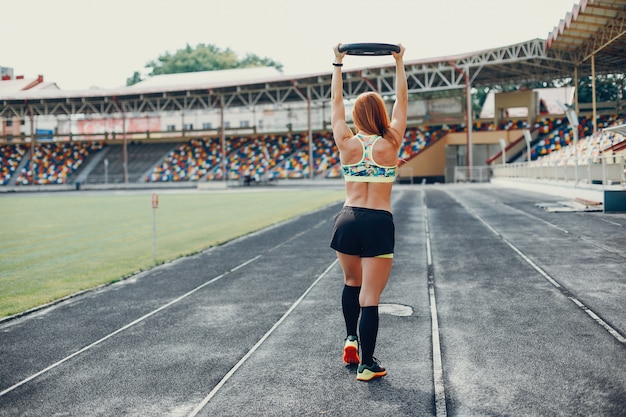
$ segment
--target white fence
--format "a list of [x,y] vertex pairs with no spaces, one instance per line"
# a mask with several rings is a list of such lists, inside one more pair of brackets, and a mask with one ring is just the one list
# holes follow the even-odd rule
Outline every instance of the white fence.
[[501,165],[494,165],[492,168],[494,177],[503,178],[523,178],[543,180],[572,182],[585,184],[616,185],[621,185],[626,187],[626,158],[624,155],[603,156],[577,165],[540,165],[535,162],[514,163]]
[[454,182],[489,182],[492,175],[492,168],[489,166],[475,166],[471,167],[465,166],[456,166],[454,172]]

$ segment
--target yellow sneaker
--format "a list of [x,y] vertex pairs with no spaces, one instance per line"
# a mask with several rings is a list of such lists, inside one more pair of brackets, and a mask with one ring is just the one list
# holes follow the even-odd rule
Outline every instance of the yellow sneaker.
[[362,364],[358,366],[356,379],[362,381],[369,381],[375,378],[381,377],[386,375],[387,373],[385,369],[379,365],[378,361],[374,357],[374,362],[369,366]]

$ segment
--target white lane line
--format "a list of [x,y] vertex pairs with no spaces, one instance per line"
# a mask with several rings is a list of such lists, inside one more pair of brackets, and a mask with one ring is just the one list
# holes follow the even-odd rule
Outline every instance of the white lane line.
[[[617,340],[624,345],[626,345],[626,337],[602,319],[592,310],[581,301],[562,286],[553,278],[520,250],[507,240],[500,236],[503,241],[525,261],[530,265],[549,282],[566,296],[576,305],[594,320],[598,324],[602,327],[612,336]],[[476,217],[481,221],[484,222],[480,217]]]
[[626,345],[626,337],[596,314],[596,313],[561,285],[552,277],[514,245],[492,227],[479,215],[460,201],[453,197],[466,211],[481,222],[497,236],[526,262],[564,295],[569,299],[619,342],[624,345]]
[[295,302],[291,306],[283,315],[265,334],[225,375],[219,382],[199,404],[195,408],[189,415],[188,417],[194,417],[201,411],[223,386],[234,374],[252,355],[264,342],[282,323],[295,309],[315,286],[316,286],[321,279],[325,277],[332,268],[339,262],[336,258]]
[[267,250],[268,254],[276,250],[294,240],[300,237],[314,229],[315,229],[327,223],[329,221],[327,220],[322,220],[308,229],[299,232],[288,239]]
[[593,239],[582,236],[578,236],[580,239],[588,243],[608,252],[615,254],[623,258],[626,258],[626,252],[621,251],[616,249],[613,249],[609,247],[604,245],[601,243],[594,240]]
[[505,204],[501,202],[496,202],[499,204],[511,210],[518,212],[518,213],[527,217],[535,221],[541,222],[548,226],[556,229],[566,234],[570,234],[569,231],[561,227],[541,218],[524,211],[515,207]]
[[433,379],[435,398],[435,413],[436,417],[447,417],[446,398],[443,371],[443,366],[440,341],[435,293],[434,278],[434,267],[432,258],[428,210],[426,203],[424,193],[423,195],[423,205],[425,209],[424,221],[425,225],[425,233],[427,256],[428,286],[429,292],[431,319],[432,347],[433,363]]
[[594,320],[612,335],[616,339],[623,344],[626,345],[626,338],[615,329],[609,325],[596,314],[585,305],[576,298],[570,295],[568,298],[584,311]]
[[[615,249],[613,249],[591,238],[588,238],[584,236],[573,233],[563,228],[541,218],[516,208],[503,203],[499,201],[499,204],[532,219],[543,223],[573,237],[578,238],[605,251],[610,252],[617,255],[621,257],[626,257],[622,251]],[[604,221],[618,226],[623,227],[621,224],[602,219],[599,220]],[[493,230],[489,225],[486,226]]]
[[96,341],[88,345],[68,356],[56,362],[42,370],[11,386],[0,392],[0,397],[10,392],[49,371],[96,346],[118,334],[130,328],[163,310],[168,308],[193,294],[203,288],[219,280],[225,276],[259,259],[263,255],[258,255],[226,272],[211,279],[177,298],[141,317],[133,321]]
[[602,218],[599,219],[599,220],[613,225],[619,227],[623,227],[625,226],[620,223],[614,222],[613,221]]

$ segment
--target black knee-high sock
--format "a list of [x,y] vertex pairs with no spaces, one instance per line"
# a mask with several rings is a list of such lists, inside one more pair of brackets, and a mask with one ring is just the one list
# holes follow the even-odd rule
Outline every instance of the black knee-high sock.
[[346,326],[347,336],[357,336],[357,327],[360,311],[359,296],[361,287],[354,287],[345,285],[342,294],[342,308]]
[[361,315],[359,325],[359,335],[361,347],[361,363],[370,366],[373,362],[373,356],[375,348],[379,324],[378,306],[361,307]]

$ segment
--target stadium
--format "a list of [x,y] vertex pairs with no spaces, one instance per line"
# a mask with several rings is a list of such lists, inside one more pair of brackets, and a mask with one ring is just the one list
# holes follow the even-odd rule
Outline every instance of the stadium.
[[[328,242],[331,224],[344,196],[338,153],[330,128],[330,71],[292,77],[267,68],[160,75],[125,88],[62,91],[52,82],[15,76],[11,68],[0,66],[0,203],[3,209],[0,267],[0,415],[257,416],[351,416],[358,410],[377,416],[626,416],[626,280],[626,120],[624,86],[626,58],[626,0],[585,0],[575,5],[547,37],[498,48],[405,62],[409,91],[409,113],[392,200],[396,230],[394,269],[381,305],[381,341],[377,351],[390,371],[388,377],[357,386],[354,368],[342,366],[338,353],[344,340],[338,297],[343,276]],[[393,104],[394,67],[380,64],[343,71],[347,113],[358,94],[374,90]],[[608,79],[623,87],[615,99],[598,101],[595,81]],[[579,78],[591,80],[592,102],[579,102]],[[473,98],[478,88],[490,92],[478,109]],[[502,86],[525,86],[509,91]]]
[[[269,67],[238,70],[160,75],[123,89],[64,92],[42,78],[30,80],[12,76],[7,69],[3,74],[0,141],[2,145],[2,189],[26,190],[23,186],[63,184],[67,187],[114,184],[158,186],[162,183],[197,186],[207,182],[237,181],[246,176],[259,180],[339,178],[337,154],[329,129],[330,72],[292,78]],[[571,80],[574,86],[581,77],[623,76],[624,61],[619,4],[606,6],[588,2],[576,7],[550,34],[547,40],[536,39],[495,49],[406,63],[411,101],[408,127],[400,158],[399,182],[451,182],[487,179],[496,165],[532,162],[529,166],[557,166],[557,178],[578,178],[589,183],[603,180],[601,171],[587,176],[588,166],[599,165],[607,154],[616,155],[623,167],[623,135],[604,129],[624,124],[623,95],[610,102],[578,103],[576,87],[522,89],[514,92],[497,91],[500,85],[547,85],[557,80]],[[392,94],[393,76],[387,65],[350,70],[344,75],[347,102],[362,92],[374,90],[387,97]],[[487,86],[492,93],[478,113],[472,107],[471,90]],[[625,184],[617,166],[605,168],[606,181]],[[576,130],[568,123],[566,105],[575,113]],[[577,165],[574,175],[561,167]],[[448,91],[458,94],[432,95]],[[526,141],[524,131],[531,135]]]

